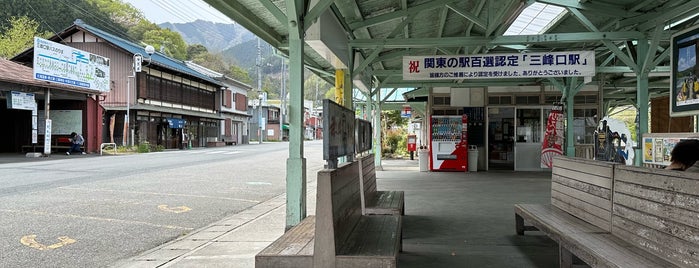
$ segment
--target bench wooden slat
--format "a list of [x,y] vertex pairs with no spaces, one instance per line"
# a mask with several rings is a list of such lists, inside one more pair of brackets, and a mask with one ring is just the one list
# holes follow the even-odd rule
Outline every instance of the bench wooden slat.
[[629,166],[618,166],[615,171],[614,208],[612,234],[632,243],[636,246],[683,267],[699,267],[699,214],[697,207],[699,203],[699,176],[695,173],[651,169]]
[[399,215],[403,214],[404,204],[404,191],[379,191],[374,195],[377,196],[367,203],[366,208],[366,213],[368,214],[389,215],[394,214]]
[[611,189],[611,180],[612,179],[594,175],[586,172],[586,169],[576,170],[558,167],[554,165],[551,172],[555,175],[569,178],[573,178],[576,180],[608,189]]
[[562,239],[560,245],[567,248],[576,256],[592,267],[644,268],[675,267],[676,266],[662,259],[655,257],[625,241],[608,233],[567,233]]
[[363,181],[364,211],[366,215],[389,215],[393,214],[404,215],[404,191],[378,191],[377,186],[373,154],[369,154],[361,158],[363,169]]
[[308,216],[297,225],[286,232],[279,238],[255,256],[255,268],[272,267],[296,267],[300,268],[311,267],[313,264],[313,260],[315,220],[315,216]]
[[552,174],[552,182],[587,193],[604,199],[611,200],[612,193],[611,188],[606,188],[602,187],[592,184],[576,180],[569,177],[564,177],[556,174]]
[[552,198],[551,203],[553,206],[565,211],[570,214],[576,217],[602,229],[608,232],[611,230],[611,212],[609,211],[600,215],[600,213],[596,214],[590,213],[581,208],[579,204],[577,205],[573,205],[566,203],[562,199]]
[[351,162],[332,170],[322,170],[318,172],[316,212],[315,245],[313,263],[314,267],[360,267],[367,263],[371,267],[395,267],[397,259],[397,250],[394,245],[400,245],[400,216],[386,215],[362,215],[361,194],[363,190],[360,186],[359,162]]
[[665,202],[665,200],[674,207],[692,211],[699,212],[699,201],[696,196],[656,188],[640,187],[638,185],[617,181],[615,184],[615,191],[619,194],[624,194],[638,197],[639,198],[659,203]]
[[594,206],[595,207],[606,212],[611,212],[611,196],[602,197],[591,194],[586,191],[582,191],[579,189],[573,188],[557,183],[552,183],[552,195],[554,191],[561,194],[573,199],[578,200],[586,205]]
[[[626,182],[651,187],[676,192],[697,196],[699,195],[699,176],[697,173],[689,172],[682,172],[659,169],[648,169],[638,170],[635,168],[642,169],[637,167],[630,169],[631,167],[620,167],[615,172],[615,181]],[[663,180],[658,180],[658,177],[663,177]]]
[[609,162],[596,161],[589,159],[572,157],[562,156],[555,156],[554,159],[554,166],[562,167],[566,169],[573,170],[577,170],[582,171],[588,174],[603,178],[611,178],[613,174],[612,173],[612,169],[615,163]]
[[607,231],[579,219],[562,210],[547,204],[515,204],[515,214],[521,216],[524,220],[543,232],[548,236],[592,267],[673,267],[675,266],[661,259],[650,256],[633,245],[613,236]]

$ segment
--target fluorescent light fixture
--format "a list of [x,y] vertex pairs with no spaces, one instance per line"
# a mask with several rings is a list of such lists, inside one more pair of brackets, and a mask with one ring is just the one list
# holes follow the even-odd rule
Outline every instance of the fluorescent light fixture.
[[536,2],[524,9],[510,26],[503,35],[536,35],[545,33],[549,28],[559,20],[567,13],[566,9],[561,7],[547,4],[544,4]]

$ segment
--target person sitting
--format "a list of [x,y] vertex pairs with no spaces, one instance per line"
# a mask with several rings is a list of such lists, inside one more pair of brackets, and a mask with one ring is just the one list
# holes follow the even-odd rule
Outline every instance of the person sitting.
[[84,143],[84,139],[82,135],[75,133],[77,132],[72,132],[70,136],[71,146],[69,150],[66,154],[69,155],[73,152],[77,152],[83,154],[87,154],[81,150],[81,147]]
[[676,144],[671,152],[671,164],[664,169],[684,171],[687,170],[691,167],[690,171],[694,171],[695,167],[693,167],[699,159],[699,140],[693,139],[688,139],[680,141]]

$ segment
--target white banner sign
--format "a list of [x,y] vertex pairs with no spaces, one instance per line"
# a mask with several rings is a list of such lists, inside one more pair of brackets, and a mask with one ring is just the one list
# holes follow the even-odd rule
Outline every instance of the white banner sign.
[[34,42],[34,64],[33,73],[35,79],[40,80],[64,84],[105,92],[110,92],[110,60],[107,58],[64,45],[40,38],[35,37]]
[[35,95],[32,93],[28,93],[13,91],[11,91],[7,99],[7,108],[9,109],[32,110],[36,108]]
[[593,51],[570,51],[564,52],[495,54],[461,55],[403,56],[403,80],[469,79],[531,78],[548,77],[590,77],[595,75],[595,56]]

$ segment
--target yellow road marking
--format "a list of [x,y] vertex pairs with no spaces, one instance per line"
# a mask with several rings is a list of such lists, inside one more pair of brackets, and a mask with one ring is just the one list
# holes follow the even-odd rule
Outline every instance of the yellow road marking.
[[191,208],[190,208],[186,206],[170,207],[167,205],[159,205],[158,208],[163,211],[175,213],[181,213],[191,211]]
[[187,230],[192,230],[195,228],[186,227],[171,225],[167,225],[155,224],[147,222],[126,220],[88,216],[69,214],[62,214],[52,213],[37,211],[28,211],[16,210],[0,209],[0,212],[15,213],[30,214],[44,216],[54,216],[58,217],[71,218],[93,220],[108,222],[113,222],[126,224],[152,226],[152,227],[172,229]]
[[246,199],[225,197],[209,196],[200,195],[182,194],[164,193],[158,192],[132,191],[115,190],[107,189],[91,189],[75,187],[58,187],[61,189],[88,191],[112,192],[119,193],[146,194],[151,195],[169,196],[188,197],[203,198],[212,199],[229,200],[247,202],[255,203],[259,203],[262,201],[256,200]]
[[46,245],[36,242],[36,235],[32,234],[33,235],[28,235],[21,237],[20,241],[23,245],[40,250],[50,250],[59,248],[63,246],[75,243],[77,241],[67,236],[62,236],[57,238],[60,242],[50,245]]

